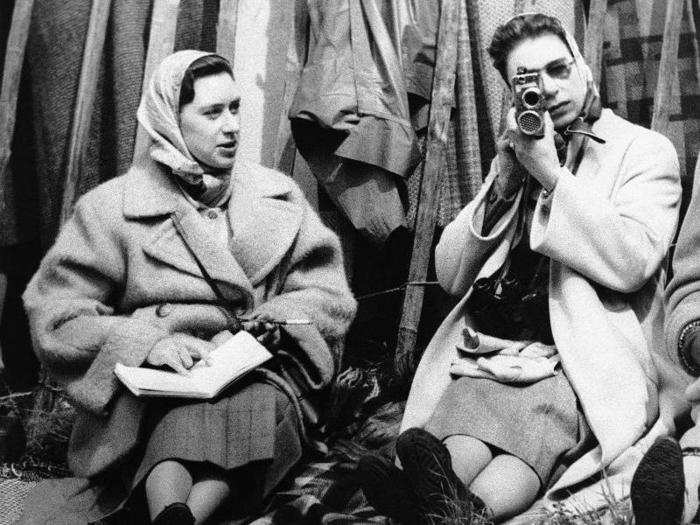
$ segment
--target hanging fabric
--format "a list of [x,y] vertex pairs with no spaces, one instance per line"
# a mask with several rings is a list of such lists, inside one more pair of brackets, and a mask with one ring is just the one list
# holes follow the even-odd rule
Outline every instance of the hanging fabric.
[[330,197],[349,219],[355,228],[374,241],[382,244],[393,230],[405,225],[404,207],[400,194],[401,178],[410,173],[420,157],[410,120],[397,43],[393,39],[376,0],[309,0],[310,31],[309,55],[289,114],[297,147]]

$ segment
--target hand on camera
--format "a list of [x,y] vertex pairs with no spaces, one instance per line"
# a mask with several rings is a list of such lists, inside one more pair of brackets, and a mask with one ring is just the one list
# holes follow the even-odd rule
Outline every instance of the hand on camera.
[[544,137],[536,138],[523,134],[518,127],[515,118],[516,108],[510,108],[507,117],[507,134],[509,141],[509,145],[513,150],[517,159],[531,176],[538,180],[545,190],[552,190],[556,184],[561,169],[554,141],[554,125],[548,112],[544,112],[544,122],[545,126]]
[[187,375],[189,370],[194,364],[195,360],[204,359],[206,360],[210,352],[214,349],[214,345],[211,343],[187,334],[174,334],[157,342],[150,351],[146,358],[147,363],[156,366],[161,366],[165,365],[171,368],[180,374]]
[[281,333],[279,328],[279,324],[270,322],[270,318],[266,316],[259,316],[251,320],[243,321],[243,328],[252,335],[264,346],[269,350],[273,350],[279,347],[281,340]]
[[518,160],[512,147],[508,129],[499,138],[496,143],[497,154],[498,158],[499,174],[495,182],[499,187],[499,193],[503,196],[508,197],[516,193],[523,183],[527,174],[525,170]]

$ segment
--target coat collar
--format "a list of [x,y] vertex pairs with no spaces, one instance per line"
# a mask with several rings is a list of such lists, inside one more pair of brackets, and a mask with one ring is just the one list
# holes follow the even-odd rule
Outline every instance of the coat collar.
[[232,192],[227,207],[233,237],[229,246],[213,241],[206,221],[185,197],[176,183],[163,166],[152,163],[137,164],[125,177],[123,212],[126,219],[135,220],[164,217],[164,221],[153,228],[153,233],[143,248],[148,255],[190,274],[202,276],[196,257],[214,280],[231,285],[239,292],[252,295],[252,288],[264,279],[280,262],[293,243],[301,225],[304,208],[288,199],[293,189],[292,183],[284,176],[257,166],[238,163],[232,175]]
[[[168,215],[179,209],[184,198],[174,178],[167,172],[168,168],[144,156],[125,176],[123,208],[124,216],[128,219],[136,219]],[[292,185],[280,177],[272,178],[258,176],[254,177],[247,177],[251,173],[256,172],[261,168],[244,162],[236,162],[232,175],[231,184],[235,185],[240,190],[246,191],[257,197],[281,198],[289,194],[292,190]]]

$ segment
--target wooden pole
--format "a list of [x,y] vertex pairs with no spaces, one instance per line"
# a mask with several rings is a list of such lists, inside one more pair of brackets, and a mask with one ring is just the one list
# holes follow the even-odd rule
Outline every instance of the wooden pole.
[[[16,118],[17,103],[24,57],[31,19],[33,0],[17,0],[14,6],[10,29],[7,41],[0,95],[0,214],[6,207],[6,189],[8,182],[10,158]],[[7,289],[7,278],[6,274],[0,274],[0,321],[2,316]],[[4,368],[1,356],[2,350],[0,347],[0,369]]]
[[678,55],[680,32],[685,0],[667,0],[666,15],[660,61],[651,124],[652,129],[663,134],[667,133],[669,121],[669,116],[672,106],[673,87],[678,78]]
[[[415,234],[408,281],[424,281],[427,274],[436,222],[440,176],[444,166],[445,149],[447,140],[447,128],[450,119],[451,103],[454,93],[457,50],[456,46],[459,15],[457,0],[442,0],[441,5],[436,62],[433,81],[425,158],[423,164]],[[423,286],[407,286],[399,329],[394,365],[397,378],[404,378],[413,371],[415,360],[415,348],[424,294]]]
[[87,34],[84,49],[78,91],[74,109],[71,133],[69,142],[63,198],[60,218],[62,224],[70,216],[77,194],[83,160],[88,142],[91,119],[96,91],[100,70],[100,63],[102,55],[111,5],[111,0],[93,0]]
[[283,95],[283,100],[276,139],[275,150],[275,166],[279,171],[292,175],[296,153],[296,148],[292,138],[290,122],[287,115],[295,96],[303,67],[308,45],[309,17],[305,2],[296,0],[286,13],[289,18],[289,34],[286,40],[287,46]]
[[217,53],[228,60],[233,67],[235,63],[235,45],[237,25],[239,0],[220,0],[219,9],[219,15],[217,29],[217,38],[216,45]]
[[5,190],[7,183],[8,170],[16,117],[16,109],[20,82],[33,5],[33,0],[17,0],[14,6],[10,30],[7,42],[0,96],[0,211],[6,207]]
[[[501,100],[500,115],[498,134],[499,136],[505,130],[508,113],[512,104],[512,91],[509,84],[510,80],[506,80],[507,84],[504,88]],[[515,0],[513,7],[514,9],[513,16],[525,12],[525,0]]]
[[[151,77],[156,68],[164,58],[173,52],[174,48],[178,13],[180,0],[154,0],[149,36],[148,47],[145,64],[142,86],[142,93],[146,90]],[[133,161],[142,155],[149,146],[150,138],[142,126],[138,123],[133,155]]]
[[583,55],[592,71],[593,79],[596,85],[600,84],[602,69],[602,61],[605,17],[607,10],[607,0],[592,0],[589,9],[588,22],[586,29],[584,44],[584,51]]
[[467,178],[470,190],[469,201],[475,196],[481,187],[483,176],[481,166],[481,155],[478,120],[478,109],[476,103],[472,53],[470,44],[471,40],[466,1],[462,0],[459,3],[459,26],[457,42],[456,95],[459,119],[458,138],[457,144],[459,149],[457,159],[460,176]]

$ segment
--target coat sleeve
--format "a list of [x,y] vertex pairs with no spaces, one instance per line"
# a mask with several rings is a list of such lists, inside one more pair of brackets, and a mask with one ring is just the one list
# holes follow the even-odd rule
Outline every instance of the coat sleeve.
[[[625,153],[618,173],[610,173],[609,178],[618,178],[610,199],[601,198],[600,192],[588,180],[576,177],[563,167],[555,189],[549,197],[540,197],[533,219],[530,240],[531,248],[563,264],[599,284],[616,291],[628,293],[638,290],[658,269],[668,250],[676,228],[681,192],[677,154],[670,141],[661,135],[647,131],[634,138]],[[605,179],[607,175],[598,173],[595,177]]]
[[699,162],[696,167],[693,184],[693,193],[683,222],[678,237],[672,264],[673,276],[666,290],[667,315],[665,332],[667,349],[672,359],[678,363],[679,338],[685,326],[700,319],[700,166]]
[[105,218],[109,219],[109,207],[100,205],[89,193],[77,203],[73,216],[66,222],[53,246],[45,256],[23,295],[24,303],[28,315],[35,350],[52,377],[66,388],[67,392],[78,405],[93,412],[102,412],[116,390],[117,381],[113,373],[114,365],[118,360],[128,365],[139,365],[157,340],[168,335],[164,330],[142,320],[115,314],[111,303],[123,289],[126,270],[125,255],[115,230]]
[[506,203],[508,206],[486,235],[482,235],[482,225],[490,189],[493,185],[498,172],[497,159],[493,159],[490,172],[479,192],[475,197],[444,230],[436,248],[435,257],[436,274],[442,287],[450,294],[461,296],[467,292],[482,269],[487,258],[502,241],[509,228],[514,224],[522,194],[522,189],[518,191],[515,199]]
[[278,269],[281,273],[281,290],[253,311],[253,315],[267,315],[273,318],[303,318],[312,321],[312,325],[282,327],[295,340],[304,353],[300,357],[302,372],[307,375],[306,379],[310,386],[319,388],[329,383],[340,362],[345,335],[356,311],[356,303],[350,291],[344,269],[339,238],[321,223],[320,219],[305,199],[300,189],[294,187],[293,197],[304,209],[303,217],[299,231],[290,251]]

